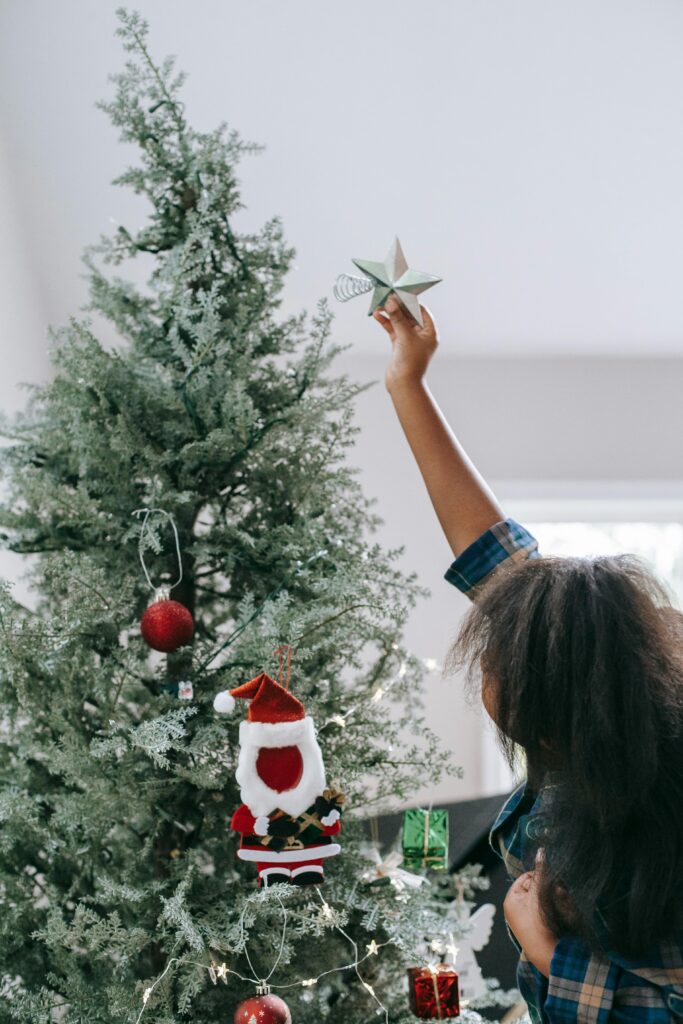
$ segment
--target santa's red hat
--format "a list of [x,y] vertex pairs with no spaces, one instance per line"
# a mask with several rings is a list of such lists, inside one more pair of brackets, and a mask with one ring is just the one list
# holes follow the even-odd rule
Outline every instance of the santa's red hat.
[[235,706],[235,698],[249,699],[248,720],[252,722],[273,723],[297,721],[306,717],[303,704],[279,683],[263,671],[258,676],[230,691],[223,691],[214,698],[214,710],[220,713],[231,713]]

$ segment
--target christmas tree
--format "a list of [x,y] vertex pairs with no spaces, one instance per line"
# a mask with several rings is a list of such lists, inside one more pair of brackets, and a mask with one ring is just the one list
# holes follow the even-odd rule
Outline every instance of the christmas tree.
[[[31,557],[32,609],[19,605],[8,585],[2,589],[0,852],[0,1021],[170,1022],[183,1017],[224,1023],[240,999],[254,994],[254,980],[267,979],[301,1022],[334,1015],[350,1022],[408,1017],[405,965],[424,963],[425,940],[444,932],[444,887],[380,880],[365,847],[367,817],[408,802],[412,790],[444,772],[444,756],[424,757],[434,740],[416,713],[423,666],[401,643],[402,625],[421,591],[396,565],[396,557],[368,539],[377,522],[345,457],[353,442],[352,402],[360,386],[330,370],[339,348],[331,341],[331,315],[322,301],[315,316],[277,317],[282,284],[293,257],[276,219],[254,234],[236,233],[231,222],[241,205],[235,172],[240,157],[256,149],[223,126],[206,135],[190,129],[179,96],[183,81],[170,58],[156,65],[148,51],[147,26],[137,14],[120,11],[118,33],[129,56],[111,101],[101,104],[125,142],[136,144],[140,161],[115,180],[148,200],[148,220],[137,233],[123,226],[86,252],[90,312],[114,325],[119,341],[112,349],[98,341],[91,317],[74,318],[54,335],[55,380],[33,390],[26,412],[4,427],[2,537],[5,548]],[[278,667],[273,651],[284,643],[293,647],[292,691],[315,719],[329,778],[340,781],[346,796],[342,849],[322,886],[256,888],[253,866],[238,859],[229,817],[240,802],[236,777],[239,714],[221,718],[213,709],[214,695]],[[176,527],[183,576],[171,593],[195,618],[193,641],[164,656],[152,652],[140,634],[139,620],[152,596],[148,582],[174,584],[179,567],[169,516]],[[145,286],[136,286],[108,270],[136,258],[150,268]],[[482,881],[473,873],[458,882],[467,897]],[[132,513],[154,509],[144,526]]]

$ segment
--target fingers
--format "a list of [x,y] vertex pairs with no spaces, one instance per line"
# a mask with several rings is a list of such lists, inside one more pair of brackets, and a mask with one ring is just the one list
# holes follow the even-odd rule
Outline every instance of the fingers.
[[393,343],[395,339],[395,332],[390,320],[378,309],[372,313],[374,319],[382,326],[389,336]]
[[427,336],[432,335],[436,336],[436,326],[429,310],[423,304],[419,306],[422,316],[422,326],[405,308],[394,295],[389,295],[384,308],[390,319],[397,327],[408,328],[415,331],[418,335],[423,334]]
[[387,299],[384,309],[391,320],[401,324],[407,320],[404,309],[395,296],[392,293]]
[[420,304],[420,309],[422,314],[424,327],[436,332],[436,328],[434,320],[428,308]]
[[532,871],[528,871],[518,877],[514,882],[510,888],[510,892],[528,892],[533,884],[534,882],[534,874]]

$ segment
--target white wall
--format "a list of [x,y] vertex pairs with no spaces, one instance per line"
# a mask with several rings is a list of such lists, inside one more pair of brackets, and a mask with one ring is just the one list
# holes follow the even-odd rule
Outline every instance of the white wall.
[[[681,354],[683,327],[679,269],[683,266],[683,60],[683,4],[668,0],[351,0],[339,4],[312,0],[135,0],[129,5],[150,19],[150,47],[157,58],[173,52],[189,75],[182,97],[193,125],[207,131],[222,120],[267,147],[264,154],[244,159],[240,172],[247,208],[240,223],[256,226],[275,213],[283,216],[288,240],[298,249],[297,268],[287,287],[286,308],[296,312],[330,291],[336,274],[352,270],[350,257],[382,258],[397,232],[414,267],[441,275],[445,283],[431,293],[447,332],[467,354]],[[106,76],[122,67],[125,56],[115,35],[117,0],[3,0],[0,9],[0,129],[7,138],[35,270],[59,320],[84,301],[77,260],[82,246],[110,228],[109,218],[138,226],[142,204],[108,182],[128,164],[129,153],[95,101],[114,92]],[[356,329],[355,346],[372,346],[371,327],[360,318],[359,302],[340,308],[340,324]]]

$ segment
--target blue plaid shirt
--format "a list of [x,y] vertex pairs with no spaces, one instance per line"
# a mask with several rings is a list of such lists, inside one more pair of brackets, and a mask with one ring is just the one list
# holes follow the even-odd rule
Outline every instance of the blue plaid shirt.
[[[628,959],[610,949],[609,936],[605,930],[601,938],[604,952],[597,953],[581,940],[563,937],[556,943],[548,979],[527,960],[513,934],[509,935],[521,955],[516,978],[534,1024],[671,1024],[683,1020],[683,933],[658,945],[647,958]],[[543,839],[543,805],[552,789],[552,777],[547,776],[539,793],[535,793],[526,782],[519,786],[505,802],[491,829],[490,840],[492,847],[503,858],[511,881],[533,867],[535,855]],[[506,519],[486,531],[455,560],[444,575],[446,579],[473,600],[502,563],[539,557],[537,540],[513,519]]]

